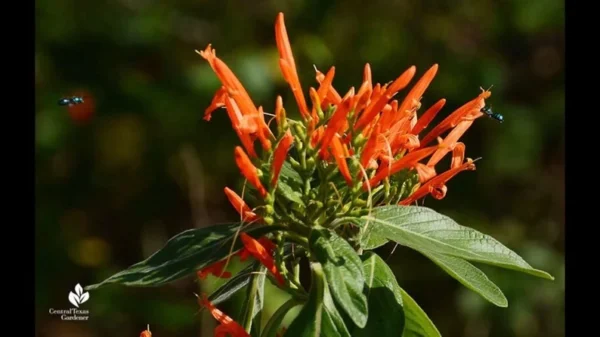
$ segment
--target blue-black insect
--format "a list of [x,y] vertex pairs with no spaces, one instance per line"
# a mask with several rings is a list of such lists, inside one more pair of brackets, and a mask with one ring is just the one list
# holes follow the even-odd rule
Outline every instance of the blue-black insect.
[[485,107],[480,110],[483,114],[484,113],[489,116],[489,117],[494,119],[501,123],[504,121],[503,115],[502,115],[499,113],[493,112],[491,106],[489,107]]
[[58,102],[59,105],[64,106],[68,105],[69,106],[85,103],[83,97],[79,96],[74,96],[72,97],[67,97],[61,98]]

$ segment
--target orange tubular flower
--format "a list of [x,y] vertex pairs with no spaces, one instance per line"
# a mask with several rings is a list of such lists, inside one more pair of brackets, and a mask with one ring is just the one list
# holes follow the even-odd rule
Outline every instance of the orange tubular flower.
[[273,170],[273,174],[271,184],[273,187],[276,186],[279,174],[284,163],[288,152],[293,142],[294,138],[288,129],[285,134],[276,148],[274,153],[274,157],[272,166]]
[[238,108],[236,103],[232,98],[226,97],[225,100],[225,105],[232,124],[233,128],[238,135],[247,152],[256,159],[257,155],[254,149],[253,140],[254,139],[250,136],[250,132],[252,129],[254,121],[246,119],[241,113]]
[[[373,178],[369,182],[371,187],[376,185],[382,180],[387,177],[396,173],[405,168],[410,168],[416,166],[419,161],[435,152],[438,147],[436,146],[426,148],[422,149],[407,154],[403,157],[397,161],[391,164],[391,167],[381,167]],[[364,189],[367,190],[367,185],[366,182],[363,186]]]
[[411,131],[412,134],[417,135],[424,129],[428,126],[430,122],[434,119],[437,114],[442,108],[445,105],[446,101],[445,99],[441,99],[432,106],[419,118],[417,122],[413,127]]
[[[276,247],[274,243],[267,238],[266,237],[262,237],[258,239],[258,242],[266,249],[269,256],[272,256],[273,252],[274,252]],[[244,247],[239,251],[240,261],[245,261],[248,257],[252,256],[252,255],[248,249]]]
[[[332,85],[326,94],[326,98],[329,102],[330,103],[335,105],[339,104],[342,100],[342,98]],[[324,80],[326,76],[322,73],[315,67],[316,74],[316,78],[317,82],[321,84]],[[325,100],[323,100],[323,103],[325,103]]]
[[337,132],[341,131],[346,121],[346,118],[350,108],[350,99],[346,97],[341,103],[329,121],[325,129],[325,131],[321,140],[321,156],[325,153],[330,144],[334,138]]
[[201,298],[199,299],[200,305],[205,307],[209,310],[212,315],[220,324],[216,327],[214,331],[215,337],[251,337],[244,329],[243,327],[236,322],[230,317],[225,314],[220,310],[215,307],[208,299],[207,295],[203,293]]
[[211,119],[212,112],[217,109],[225,106],[225,101],[227,97],[227,90],[225,87],[221,87],[216,93],[213,98],[209,107],[208,106],[205,110],[204,120],[208,121],[212,120]]
[[231,272],[225,271],[223,270],[225,267],[227,263],[227,259],[225,259],[217,262],[204,268],[197,272],[197,276],[201,279],[203,280],[210,274],[211,274],[219,278],[229,278],[232,276]]
[[249,254],[259,261],[274,275],[278,282],[282,285],[284,284],[284,280],[275,266],[275,262],[272,255],[266,247],[258,241],[253,238],[245,233],[241,233],[240,236],[245,248]]
[[372,100],[356,123],[354,127],[356,130],[360,130],[370,122],[373,118],[377,114],[381,111],[390,99],[399,91],[406,87],[414,75],[416,71],[416,66],[412,66],[398,77],[385,92],[383,95],[382,95],[375,101]]
[[234,153],[236,163],[242,174],[248,181],[252,185],[257,189],[262,198],[266,197],[267,193],[259,178],[258,174],[258,170],[252,163],[246,154],[241,147],[237,146]]
[[[211,106],[217,107],[221,104],[224,94],[224,90],[234,100],[240,112],[244,117],[246,121],[252,121],[252,132],[256,132],[262,144],[264,149],[270,149],[271,144],[269,138],[272,134],[261,115],[261,112],[257,109],[244,87],[231,70],[223,61],[216,57],[215,51],[209,44],[204,51],[195,51],[208,61],[211,67],[223,85],[223,88],[218,91]],[[212,110],[205,111],[205,119],[209,120]],[[237,124],[239,128],[239,122],[243,119],[238,116]],[[247,150],[251,153],[253,151]]]
[[298,105],[301,114],[305,119],[309,117],[309,113],[296,69],[295,63],[293,55],[285,26],[283,13],[279,13],[276,20],[275,27],[276,41],[280,57],[279,63],[284,78],[291,88]]
[[145,330],[140,333],[140,337],[152,337],[152,333],[150,331],[149,325],[148,325],[146,330]]
[[469,158],[465,163],[449,170],[441,174],[430,180],[422,186],[410,196],[400,202],[400,205],[409,205],[413,202],[422,198],[431,193],[434,198],[439,200],[445,197],[447,190],[446,183],[458,173],[465,170],[475,170],[475,165],[473,160]]
[[464,120],[473,120],[483,115],[479,110],[485,106],[485,100],[491,96],[491,93],[482,89],[482,93],[472,100],[457,109],[433,129],[422,139],[421,146],[425,146],[444,132],[456,126],[460,122]]
[[466,120],[459,123],[447,136],[441,143],[439,148],[432,156],[429,161],[427,165],[430,166],[434,166],[449,152],[453,150],[458,140],[467,130],[473,123],[473,120]]
[[349,168],[346,161],[347,153],[346,155],[347,150],[345,150],[344,146],[340,140],[338,136],[334,136],[331,142],[331,152],[335,159],[339,168],[340,172],[349,186],[353,185],[352,177],[350,173]]
[[250,209],[250,208],[239,195],[232,190],[227,187],[225,187],[224,191],[227,197],[232,205],[238,212],[242,218],[242,221],[254,222],[260,220],[260,217]]

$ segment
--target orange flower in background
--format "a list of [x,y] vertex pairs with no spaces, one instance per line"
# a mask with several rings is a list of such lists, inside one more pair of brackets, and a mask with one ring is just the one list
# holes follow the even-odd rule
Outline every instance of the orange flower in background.
[[215,328],[214,333],[215,337],[251,337],[244,329],[241,325],[236,322],[230,317],[214,306],[208,299],[207,295],[203,293],[199,300],[199,304],[209,310],[211,314],[220,324]]
[[79,89],[72,92],[68,97],[79,97],[83,99],[83,103],[70,105],[66,108],[71,119],[75,124],[82,125],[89,123],[93,118],[95,114],[96,110],[96,102],[92,93],[88,91],[83,89]]
[[149,325],[148,325],[146,330],[145,330],[140,333],[140,337],[152,337],[152,333],[150,331]]

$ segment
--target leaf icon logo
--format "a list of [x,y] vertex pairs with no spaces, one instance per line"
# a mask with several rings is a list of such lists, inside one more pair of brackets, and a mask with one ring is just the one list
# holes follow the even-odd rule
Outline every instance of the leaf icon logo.
[[75,306],[75,307],[79,308],[79,304],[85,303],[89,298],[89,293],[87,292],[84,293],[82,288],[80,284],[75,285],[75,292],[76,293],[70,292],[68,298],[69,302]]

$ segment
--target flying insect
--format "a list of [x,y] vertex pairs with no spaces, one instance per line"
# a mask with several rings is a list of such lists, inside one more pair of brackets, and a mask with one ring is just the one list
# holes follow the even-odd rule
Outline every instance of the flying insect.
[[66,97],[62,98],[58,101],[58,105],[65,106],[71,106],[84,103],[84,101],[83,97],[79,96],[73,96],[71,97]]
[[480,110],[483,114],[484,113],[491,118],[496,120],[500,123],[502,123],[504,120],[503,115],[502,115],[499,113],[493,112],[491,106],[489,107],[485,107]]

